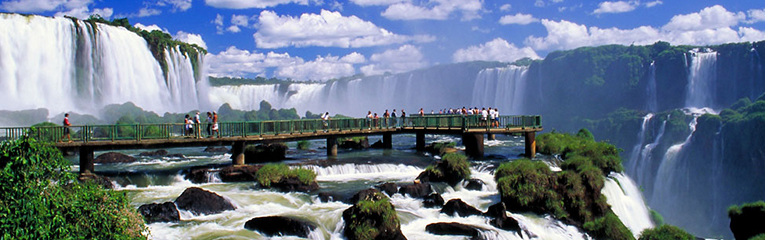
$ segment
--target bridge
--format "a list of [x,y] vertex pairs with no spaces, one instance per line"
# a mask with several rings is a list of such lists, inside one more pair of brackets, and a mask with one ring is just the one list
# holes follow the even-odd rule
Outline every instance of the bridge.
[[483,149],[484,135],[493,140],[495,134],[522,134],[525,138],[525,155],[530,158],[534,157],[536,144],[535,133],[543,130],[541,123],[541,116],[500,116],[498,123],[494,127],[489,121],[481,120],[479,115],[426,115],[409,117],[369,119],[365,118],[340,118],[327,120],[315,119],[235,122],[219,122],[219,133],[208,137],[205,123],[195,126],[193,134],[184,134],[185,126],[181,123],[117,125],[92,125],[70,126],[72,142],[58,142],[64,134],[64,128],[60,126],[40,127],[12,127],[0,128],[0,140],[16,139],[27,134],[40,140],[54,142],[54,146],[65,152],[79,152],[80,172],[85,174],[94,172],[94,150],[144,149],[200,146],[231,145],[232,159],[234,165],[244,165],[244,148],[248,144],[283,142],[318,139],[326,139],[328,156],[337,156],[338,138],[373,135],[382,135],[383,147],[392,148],[392,134],[416,134],[416,150],[425,149],[425,134],[461,135],[466,149],[466,154],[474,158],[481,158],[484,154]]

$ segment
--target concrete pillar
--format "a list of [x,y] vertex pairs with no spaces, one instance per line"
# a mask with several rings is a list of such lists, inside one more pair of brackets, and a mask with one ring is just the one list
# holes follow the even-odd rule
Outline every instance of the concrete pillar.
[[90,174],[94,172],[94,152],[92,148],[86,147],[80,147],[79,149],[80,167],[80,174]]
[[416,150],[421,151],[423,151],[425,148],[425,136],[424,132],[417,132],[416,135]]
[[392,133],[384,133],[383,136],[383,140],[382,138],[383,144],[383,148],[387,149],[391,149],[392,147]]
[[462,136],[462,141],[466,148],[465,153],[469,156],[475,159],[479,159],[483,158],[484,152],[484,135],[481,133],[464,133]]
[[328,137],[327,140],[327,156],[337,156],[337,148],[338,150],[337,138],[335,137]]
[[237,141],[239,142],[234,142],[231,149],[232,155],[231,157],[233,166],[234,165],[244,165],[245,163],[245,155],[244,151],[246,144],[246,142],[242,141]]
[[487,135],[487,139],[490,140],[496,140],[496,138],[495,134],[491,133],[488,133]]
[[536,147],[535,132],[527,132],[523,135],[525,135],[525,156],[528,158],[533,158],[536,154]]

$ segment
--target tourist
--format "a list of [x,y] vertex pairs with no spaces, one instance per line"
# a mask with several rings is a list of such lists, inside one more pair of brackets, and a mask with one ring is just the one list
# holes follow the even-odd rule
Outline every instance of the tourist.
[[490,121],[491,126],[493,127],[494,125],[495,110],[493,108],[489,107],[488,109]]
[[379,117],[377,113],[374,113],[373,118],[374,123],[374,127],[377,128],[378,126],[378,121]]
[[328,121],[330,117],[328,112],[325,112],[325,113],[321,115],[321,120],[322,118],[324,132],[328,132]]
[[213,135],[209,136],[211,137],[215,136],[220,137],[219,134],[218,116],[216,112],[214,111],[213,110],[213,115],[212,120],[213,124],[212,129]]
[[495,109],[495,114],[494,119],[495,127],[500,127],[499,120],[500,122],[500,114],[498,109],[496,107]]
[[193,124],[196,126],[197,130],[198,131],[195,131],[196,136],[198,139],[201,134],[201,120],[199,114],[200,114],[199,111],[196,111],[196,113],[193,119]]
[[488,125],[488,111],[484,108],[482,108],[481,113],[481,122],[482,126]]
[[394,127],[399,127],[398,124],[397,116],[396,112],[396,108],[395,110],[394,108],[391,114],[391,116],[393,123]]
[[68,118],[69,117],[69,113],[65,113],[65,117],[63,121],[63,133],[64,135],[60,138],[59,142],[62,142],[64,137],[66,137],[67,138],[69,143],[72,143],[70,131],[71,124]]
[[212,136],[212,113],[210,112],[206,112],[207,118],[207,122],[206,120],[207,126],[207,131],[208,137],[211,136]]
[[371,111],[368,111],[368,113],[366,117],[367,119],[367,124],[369,127],[370,130],[372,127],[373,113],[372,115]]
[[424,111],[423,108],[420,108],[419,112],[418,112],[421,117],[425,116],[424,115]]
[[192,134],[193,132],[193,127],[192,122],[189,115],[187,114],[186,113],[184,120],[184,136],[188,136]]
[[406,126],[407,122],[406,121],[406,113],[404,109],[401,109],[401,116],[402,126]]
[[386,109],[383,115],[383,126],[387,128],[388,126],[389,128],[389,123],[388,118],[389,120],[390,115],[387,109]]

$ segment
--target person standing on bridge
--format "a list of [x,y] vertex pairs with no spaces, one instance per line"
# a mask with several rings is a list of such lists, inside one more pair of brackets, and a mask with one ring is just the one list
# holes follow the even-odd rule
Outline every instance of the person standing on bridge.
[[392,114],[391,112],[391,116],[393,123],[394,127],[398,128],[398,122],[397,118],[396,109],[393,109]]
[[208,137],[212,136],[212,114],[209,112],[206,113],[207,117],[207,122],[206,120],[207,126],[207,131]]
[[371,111],[368,111],[368,113],[366,117],[367,119],[367,126],[368,124],[370,131],[372,127],[372,123],[373,115]]
[[219,134],[218,116],[216,112],[214,111],[213,110],[212,124],[213,122],[212,131],[213,135],[209,136],[211,137],[215,136],[220,137]]
[[323,125],[324,132],[328,132],[328,121],[330,118],[330,116],[328,112],[325,112],[325,113],[321,115],[321,117]]
[[421,117],[425,116],[424,115],[424,111],[423,108],[420,108],[419,112],[418,112]]
[[390,114],[387,109],[386,109],[383,115],[383,126],[387,128],[388,126],[389,128],[389,122],[388,120],[390,116]]
[[60,142],[62,142],[64,137],[66,137],[67,138],[69,143],[73,142],[72,141],[71,139],[70,128],[71,124],[68,118],[69,117],[69,113],[65,113],[65,117],[63,121],[63,134],[64,134],[59,141]]
[[186,113],[184,120],[184,136],[188,136],[192,134],[193,127],[192,122],[189,115],[187,114]]
[[401,116],[402,126],[404,126],[405,127],[407,123],[406,120],[406,113],[404,109],[401,109]]
[[196,111],[196,113],[193,119],[193,122],[197,130],[198,131],[195,131],[196,136],[194,137],[199,138],[201,134],[201,125],[200,112],[198,111]]

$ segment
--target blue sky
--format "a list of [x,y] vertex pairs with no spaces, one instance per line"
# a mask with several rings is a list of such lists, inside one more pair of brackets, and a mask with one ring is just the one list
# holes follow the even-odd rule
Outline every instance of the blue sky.
[[396,73],[439,64],[479,60],[511,62],[524,57],[542,58],[552,51],[607,44],[649,44],[661,40],[675,44],[702,45],[765,40],[765,0],[718,1],[702,0],[595,1],[557,0],[492,1],[488,0],[142,0],[2,0],[0,4],[0,11],[57,16],[67,15],[83,18],[95,13],[109,19],[127,17],[133,24],[146,29],[161,29],[181,40],[205,45],[209,52],[205,59],[211,75],[252,77],[257,76],[288,78],[299,80],[322,80],[359,74],[373,75],[387,72]]

